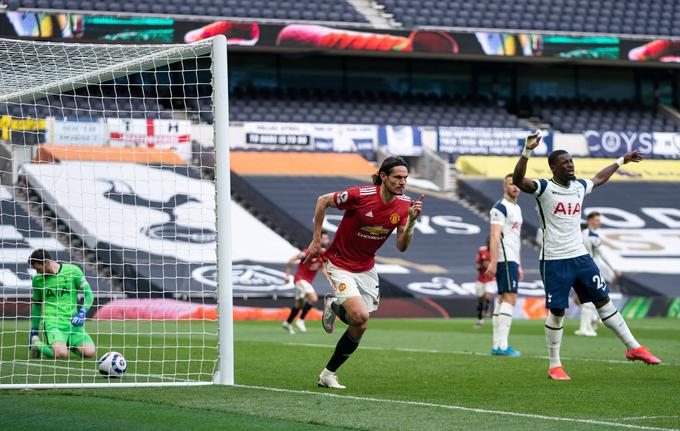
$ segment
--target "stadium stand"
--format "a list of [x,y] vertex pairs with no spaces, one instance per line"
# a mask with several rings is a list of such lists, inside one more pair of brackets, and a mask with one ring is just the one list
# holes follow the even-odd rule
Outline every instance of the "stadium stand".
[[109,2],[90,0],[6,0],[8,9],[15,10],[22,8],[31,8],[48,10],[71,10],[99,12],[138,13],[176,15],[186,15],[275,19],[340,22],[367,23],[365,17],[358,12],[347,2],[343,0],[336,0],[332,2],[322,2],[311,0],[288,1],[284,0],[257,0],[253,1],[239,0],[173,0],[160,2],[142,1],[135,2],[130,0]]
[[[185,166],[163,167],[126,163],[66,160],[59,163],[35,163],[23,165],[23,173],[30,188],[54,209],[57,219],[67,224],[73,232],[84,238],[88,247],[97,250],[98,259],[114,268],[114,275],[123,278],[128,296],[149,297],[200,297],[213,295],[215,284],[214,188],[211,182],[203,181],[193,169]],[[232,214],[235,227],[233,239],[234,281],[234,296],[294,296],[293,286],[283,281],[285,261],[298,251],[238,205],[232,202]],[[177,184],[177,188],[163,193],[153,185],[160,184],[161,178],[168,183]],[[129,211],[136,212],[138,223],[130,223]]]
[[665,116],[653,108],[646,108],[627,101],[580,101],[572,99],[549,99],[543,101],[538,99],[530,103],[524,102],[526,106],[530,105],[533,114],[552,126],[552,128],[565,132],[576,133],[581,133],[586,130],[648,131],[661,132],[675,132],[680,131],[680,123]]
[[[474,260],[478,247],[485,243],[488,232],[488,222],[461,204],[436,193],[421,191],[426,194],[425,202],[426,211],[416,228],[417,236],[407,253],[401,253],[396,249],[394,236],[378,251],[377,268],[381,278],[381,297],[426,297],[440,302],[444,308],[451,306],[446,299],[473,299],[476,273]],[[266,165],[257,175],[251,172],[243,174],[235,156],[233,166],[232,184],[235,192],[252,211],[267,215],[269,222],[290,233],[292,242],[305,247],[311,238],[311,220],[316,199],[319,195],[359,185],[368,185],[368,175],[364,176],[365,180],[338,176],[328,176],[333,167],[317,164],[317,174],[313,176],[297,176],[293,173],[272,175],[266,172]],[[539,278],[536,250],[525,245],[523,252],[527,262],[535,262],[532,267],[527,268],[527,279],[523,286],[524,292],[533,291]],[[342,216],[340,211],[328,209],[326,228],[333,233]],[[421,190],[411,190],[408,194],[415,198]]]
[[[434,126],[443,125],[453,126],[502,127],[514,127],[525,128],[514,115],[507,112],[505,108],[485,99],[428,95],[402,95],[395,93],[385,93],[371,92],[346,94],[331,92],[292,90],[286,93],[265,90],[249,91],[237,88],[230,99],[230,114],[233,121],[265,121],[288,122],[378,124]],[[206,112],[202,120],[210,122],[210,114]]]
[[422,26],[538,30],[614,34],[674,36],[680,35],[680,28],[672,23],[680,18],[680,2],[655,0],[642,2],[631,0],[622,1],[609,0],[599,1],[577,0],[532,0],[525,2],[509,2],[501,0],[488,0],[472,2],[464,0],[425,0],[418,2],[407,0],[380,0],[386,11],[393,14],[395,19],[407,27]]
[[[59,242],[53,233],[47,232],[42,226],[29,216],[27,209],[29,201],[16,200],[6,187],[0,185],[0,291],[2,296],[6,298],[21,297],[25,298],[31,296],[31,278],[29,274],[27,261],[30,254],[34,249],[41,248],[48,250],[52,256],[60,260],[73,261],[73,257],[69,249]],[[111,287],[105,279],[91,276],[91,272],[86,269],[86,275],[97,297],[107,297],[113,295]]]
[[[585,198],[583,214],[587,214],[591,209],[595,208],[613,221],[609,224],[604,220],[601,234],[607,238],[607,228],[620,228],[620,232],[623,236],[620,244],[610,243],[619,248],[615,258],[624,274],[619,284],[621,291],[626,294],[645,296],[680,296],[680,290],[677,283],[677,274],[663,274],[666,265],[677,266],[680,261],[677,251],[672,251],[672,242],[660,241],[667,229],[675,227],[677,222],[671,216],[665,224],[644,212],[643,208],[669,207],[675,213],[680,206],[680,199],[666,200],[664,205],[659,205],[659,196],[677,196],[678,183],[672,182],[621,182],[611,181]],[[501,180],[462,178],[459,182],[459,190],[480,208],[488,208],[498,199],[497,194]],[[521,194],[519,201],[524,217],[524,231],[529,237],[536,238],[540,223],[535,201],[531,196]],[[626,229],[626,220],[634,220],[635,227],[630,230]],[[672,231],[667,231],[671,236],[667,241],[672,241]]]

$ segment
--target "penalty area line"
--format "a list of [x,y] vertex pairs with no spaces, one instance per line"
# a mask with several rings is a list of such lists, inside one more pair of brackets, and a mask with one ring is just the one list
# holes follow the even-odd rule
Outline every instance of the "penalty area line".
[[327,392],[321,392],[306,390],[297,390],[271,387],[235,384],[234,387],[238,388],[259,390],[273,392],[294,394],[301,395],[311,395],[323,397],[390,404],[404,405],[422,407],[434,408],[467,412],[507,416],[539,420],[576,423],[582,424],[612,426],[610,427],[644,430],[663,431],[680,431],[675,428],[665,428],[630,424],[599,420],[540,415],[536,414],[507,411],[494,410],[436,403],[402,400],[398,400],[370,397],[353,396]]

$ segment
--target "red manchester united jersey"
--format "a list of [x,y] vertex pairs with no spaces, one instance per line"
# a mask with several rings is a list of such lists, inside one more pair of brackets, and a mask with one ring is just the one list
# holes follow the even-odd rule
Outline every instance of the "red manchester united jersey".
[[479,248],[476,259],[476,266],[481,269],[478,274],[477,281],[482,282],[487,282],[494,281],[495,277],[490,278],[485,276],[485,272],[488,266],[490,259],[490,253],[486,245]]
[[313,281],[317,273],[320,268],[323,261],[324,255],[324,250],[316,257],[311,259],[305,263],[304,260],[308,254],[308,249],[304,249],[298,256],[301,261],[298,266],[296,272],[294,279],[294,283],[300,280],[304,280],[310,283]]
[[374,266],[376,252],[397,226],[406,226],[411,200],[408,196],[403,195],[395,197],[390,203],[386,203],[381,199],[378,186],[361,186],[334,193],[333,199],[338,208],[345,211],[344,215],[332,242],[326,253],[326,257],[336,266],[351,272],[365,272]]

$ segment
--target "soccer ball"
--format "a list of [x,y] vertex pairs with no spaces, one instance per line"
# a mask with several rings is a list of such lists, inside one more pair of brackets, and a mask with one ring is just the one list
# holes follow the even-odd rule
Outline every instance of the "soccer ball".
[[99,373],[107,377],[114,378],[120,377],[126,372],[127,368],[127,363],[123,355],[117,352],[108,352],[101,357],[98,363]]

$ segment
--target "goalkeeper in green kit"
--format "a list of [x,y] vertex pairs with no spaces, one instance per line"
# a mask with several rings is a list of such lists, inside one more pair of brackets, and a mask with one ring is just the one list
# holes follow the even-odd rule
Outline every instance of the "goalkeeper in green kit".
[[[32,280],[33,298],[31,313],[31,328],[29,346],[33,357],[40,357],[60,359],[68,359],[69,350],[82,357],[91,358],[97,353],[92,339],[83,327],[87,313],[93,302],[93,293],[81,269],[76,265],[54,262],[46,250],[38,249],[30,255],[28,263],[37,273]],[[41,320],[43,320],[43,326],[45,342],[40,341],[39,332]],[[80,309],[78,303],[78,293],[84,294],[84,300]]]

